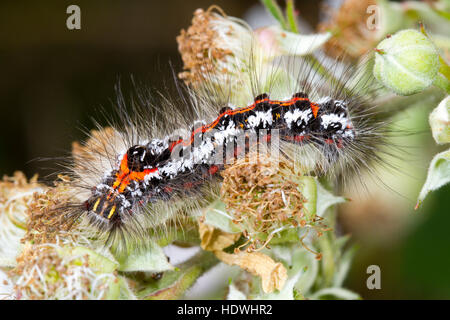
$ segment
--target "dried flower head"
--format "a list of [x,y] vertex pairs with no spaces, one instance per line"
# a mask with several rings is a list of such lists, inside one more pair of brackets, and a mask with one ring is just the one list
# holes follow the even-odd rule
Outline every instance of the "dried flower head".
[[[177,37],[178,47],[184,63],[184,71],[178,75],[189,86],[207,96],[218,94],[220,98],[224,98],[232,105],[243,105],[252,101],[255,88],[262,92],[270,91],[271,95],[281,99],[285,98],[285,89],[295,87],[297,83],[295,77],[285,70],[287,66],[283,66],[280,59],[285,56],[296,57],[308,55],[323,45],[330,38],[330,33],[302,35],[293,32],[289,32],[276,25],[253,30],[243,20],[233,17],[226,16],[221,9],[216,6],[212,6],[206,11],[199,9],[195,11],[191,26]],[[292,58],[285,62],[292,68],[301,60]],[[215,8],[219,13],[214,12]]]
[[[206,11],[199,9],[195,11],[191,26],[186,30],[181,30],[181,34],[177,38],[179,52],[181,53],[185,71],[179,74],[180,79],[184,80],[188,84],[198,87],[206,79],[215,83],[223,83],[230,73],[238,72],[240,62],[248,58],[249,49],[253,45],[254,37],[252,30],[242,20],[232,17],[228,17],[221,9],[216,6],[212,6]],[[219,13],[213,11],[216,8]]]
[[305,206],[307,200],[302,191],[303,187],[301,181],[295,178],[299,175],[295,170],[293,164],[284,160],[275,161],[269,157],[263,156],[250,155],[249,158],[240,159],[223,171],[222,175],[224,179],[221,189],[221,196],[227,207],[227,212],[233,217],[233,221],[239,228],[247,239],[248,251],[260,250],[265,247],[274,236],[285,230],[301,227],[313,226],[318,219],[315,215],[310,213]]
[[89,254],[74,254],[71,252],[65,252],[63,248],[57,245],[43,244],[45,245],[28,245],[18,259],[18,265],[10,273],[11,278],[15,279],[15,284],[14,288],[16,299],[30,299],[34,300],[49,299],[63,300],[74,299],[104,299],[111,298],[111,296],[116,290],[118,279],[116,274],[112,272],[101,272],[89,263]]
[[44,191],[46,187],[38,183],[36,175],[28,181],[22,172],[15,172],[13,177],[4,177],[0,184],[0,259],[8,265],[7,261],[13,261],[19,252],[20,246],[20,239],[25,235],[29,211],[33,202],[34,196]]
[[64,218],[63,212],[65,204],[69,201],[72,195],[69,177],[60,175],[59,180],[54,182],[54,187],[49,188],[45,193],[34,193],[32,201],[29,206],[27,224],[26,223],[27,231],[23,241],[29,241],[34,244],[55,243],[57,239],[72,236],[66,232],[71,228],[72,222]]

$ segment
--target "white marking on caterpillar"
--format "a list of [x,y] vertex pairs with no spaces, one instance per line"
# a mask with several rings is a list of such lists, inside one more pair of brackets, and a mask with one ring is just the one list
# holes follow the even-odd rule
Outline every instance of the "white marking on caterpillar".
[[327,129],[330,124],[336,123],[340,123],[342,128],[345,128],[347,124],[347,119],[344,115],[344,114],[337,115],[335,114],[329,114],[327,115],[322,115],[321,118],[321,123],[324,128]]
[[272,125],[272,109],[270,109],[266,112],[256,112],[256,114],[249,117],[248,118],[248,122],[250,126],[255,127],[259,126],[262,122],[263,127],[264,127]]
[[284,117],[286,121],[288,128],[291,128],[293,123],[295,123],[298,125],[300,125],[299,119],[306,124],[307,124],[309,120],[313,117],[312,112],[310,109],[303,111],[296,109],[297,110],[287,112]]

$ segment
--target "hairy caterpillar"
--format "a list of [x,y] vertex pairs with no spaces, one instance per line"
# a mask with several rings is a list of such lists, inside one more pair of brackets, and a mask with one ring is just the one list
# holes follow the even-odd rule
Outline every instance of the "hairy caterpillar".
[[[328,66],[329,73],[318,74],[325,58],[318,63],[298,58],[281,59],[268,67],[262,67],[261,53],[249,50],[248,63],[235,69],[248,71],[250,82],[236,82],[225,76],[220,79],[226,83],[218,88],[217,77],[205,72],[202,89],[178,86],[180,98],[175,103],[165,96],[156,102],[152,96],[141,92],[129,111],[122,95],[118,96],[118,122],[110,124],[110,129],[99,129],[74,155],[73,163],[69,164],[69,173],[73,178],[73,200],[62,209],[69,220],[86,217],[85,221],[99,231],[100,238],[106,235],[106,242],[113,242],[118,238],[127,240],[146,237],[147,233],[161,226],[167,228],[166,221],[176,221],[180,216],[198,208],[207,200],[210,194],[217,194],[216,182],[220,181],[220,173],[226,164],[253,151],[264,152],[275,151],[283,157],[299,163],[303,173],[345,179],[364,168],[370,169],[372,161],[381,162],[380,148],[385,142],[386,124],[376,117],[377,111],[369,100],[374,89],[373,78],[362,76],[364,68],[352,67],[341,69],[339,60]],[[243,84],[238,93],[254,99],[251,103],[233,106],[236,87]]]
[[[298,90],[288,98],[279,100],[270,98],[270,92],[257,95],[251,105],[231,107],[215,101],[213,96],[202,96],[187,89],[190,107],[221,110],[214,117],[204,117],[211,120],[197,122],[182,136],[170,132],[177,128],[188,127],[192,120],[178,108],[168,103],[163,112],[167,119],[157,117],[143,97],[144,107],[135,109],[132,115],[123,107],[119,109],[122,124],[112,125],[113,129],[101,130],[92,136],[80,155],[75,155],[75,165],[71,168],[76,184],[76,198],[80,202],[71,204],[68,217],[75,218],[86,215],[90,224],[108,236],[108,241],[127,236],[142,237],[168,215],[176,217],[176,211],[197,208],[214,189],[214,182],[220,180],[220,173],[227,161],[226,157],[231,149],[231,159],[243,156],[264,143],[279,149],[281,156],[303,163],[313,162],[311,169],[317,175],[336,176],[342,172],[346,175],[369,166],[370,162],[379,160],[377,145],[382,144],[384,126],[373,117],[373,107],[362,97],[354,93],[350,97],[346,90],[329,90],[329,80],[324,84],[316,83],[314,91],[308,78],[298,82]],[[171,127],[160,130],[150,122],[163,123],[172,122]],[[308,73],[306,64],[300,72],[303,76]],[[167,133],[153,137],[156,130]],[[278,142],[272,146],[275,136]]]
[[[326,98],[320,103],[311,102],[305,93],[295,93],[291,99],[284,101],[271,100],[267,94],[257,96],[253,105],[234,109],[229,107],[222,109],[217,118],[212,122],[192,130],[190,139],[173,141],[169,138],[153,139],[141,145],[134,145],[118,157],[120,164],[109,173],[102,183],[95,186],[92,197],[85,202],[86,209],[109,221],[114,221],[120,216],[120,212],[135,206],[134,202],[143,200],[150,202],[169,199],[178,185],[187,192],[203,179],[216,175],[222,166],[210,161],[226,141],[233,141],[244,134],[243,130],[253,130],[258,132],[263,129],[267,129],[266,139],[270,139],[272,130],[281,130],[281,138],[285,141],[302,145],[311,139],[315,144],[324,146],[323,150],[330,159],[355,138],[354,128],[349,118],[347,107],[343,101]],[[197,147],[192,143],[198,135],[202,142]],[[214,134],[205,139],[204,134],[216,129]],[[181,159],[170,158],[177,151]],[[181,150],[174,150],[179,146]]]

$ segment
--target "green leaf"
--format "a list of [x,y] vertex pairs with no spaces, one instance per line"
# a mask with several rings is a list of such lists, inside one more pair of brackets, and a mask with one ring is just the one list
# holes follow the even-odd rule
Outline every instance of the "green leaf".
[[285,244],[291,242],[298,244],[299,242],[298,228],[292,228],[294,227],[287,229],[279,231],[280,232],[275,233],[274,237],[270,240],[270,245]]
[[145,289],[141,290],[138,294],[138,297],[142,299],[155,300],[178,299],[183,297],[187,289],[189,289],[203,273],[217,263],[217,260],[212,252],[202,251],[201,252],[179,266],[175,270],[166,272],[163,275],[161,279],[147,285]]
[[335,237],[334,233],[328,232],[317,239],[319,250],[322,255],[322,259],[320,260],[321,266],[321,272],[320,287],[328,287],[332,285],[337,267],[338,260],[336,259],[339,254],[335,249],[334,242],[336,237]]
[[296,274],[287,279],[287,280],[284,286],[281,291],[276,291],[271,293],[265,294],[263,294],[256,298],[258,300],[294,300],[294,287],[303,273],[303,271],[301,271]]
[[202,273],[202,268],[198,266],[193,266],[183,271],[173,271],[164,275],[163,279],[160,280],[160,288],[149,288],[139,294],[142,299],[153,300],[161,300],[176,299],[181,298],[187,289],[191,287]]
[[328,191],[323,187],[321,185],[318,181],[317,184],[317,215],[322,216],[323,216],[327,209],[333,205],[341,203],[346,202],[345,198],[339,196],[335,196]]
[[347,289],[335,287],[329,287],[331,288],[326,288],[318,291],[309,297],[310,299],[323,300],[360,300],[361,298],[358,294]]
[[273,246],[271,250],[275,256],[283,261],[288,267],[288,275],[291,277],[302,271],[303,272],[294,287],[303,295],[307,294],[314,283],[318,274],[319,268],[319,263],[314,254],[306,250],[304,247],[294,244],[295,245]]
[[443,90],[448,94],[450,94],[450,80],[446,78],[443,74],[439,73],[436,77],[433,83],[436,86]]
[[[101,277],[104,274],[112,274],[116,271],[119,266],[119,263],[115,261],[111,254],[107,251],[100,253],[85,247],[81,247],[64,247],[56,249],[61,256],[79,257],[87,256],[88,260],[89,267]],[[105,297],[108,300],[112,300],[121,299],[124,284],[117,276],[112,276],[106,282],[107,287],[108,285],[108,290]],[[129,299],[131,295],[127,295],[126,299]]]
[[268,11],[279,23],[282,28],[286,30],[287,28],[287,24],[282,12],[282,11],[279,6],[275,0],[261,0],[262,4],[265,6]]
[[295,287],[301,294],[305,295],[310,290],[314,283],[318,274],[319,268],[319,263],[315,256],[315,255],[303,248],[302,248],[294,252],[292,259],[293,259],[293,267],[291,272],[295,272],[301,269],[304,271],[295,286]]
[[57,251],[63,256],[88,256],[88,261],[90,269],[91,268],[97,272],[102,273],[111,273],[118,269],[119,264],[115,261],[110,259],[99,253],[85,247],[63,247]]
[[297,33],[299,32],[298,28],[295,14],[294,1],[292,0],[287,0],[286,3],[286,13],[287,21],[289,26],[289,30],[292,32]]
[[343,253],[339,260],[333,280],[333,285],[336,287],[341,287],[350,269],[352,261],[357,249],[357,245],[353,245]]
[[433,11],[444,18],[450,21],[450,12],[444,10],[440,10],[433,8],[432,9]]
[[307,201],[304,205],[306,216],[311,219],[317,212],[317,186],[318,182],[315,178],[308,176],[303,176],[298,178],[299,183],[301,184],[300,191],[307,200]]
[[226,211],[225,205],[222,201],[218,200],[210,205],[205,211],[205,219],[204,223],[213,226],[222,230],[226,232],[232,233],[236,233],[241,232],[237,226],[233,223],[231,218]]
[[441,187],[450,182],[450,149],[436,155],[431,162],[428,172],[428,175],[424,185],[423,186],[418,198],[418,201],[415,208],[416,209],[420,206],[429,192],[437,189]]
[[137,300],[137,298],[136,296],[128,284],[128,280],[126,278],[118,276],[119,293],[117,297],[118,300]]
[[151,272],[160,272],[169,270],[173,270],[173,266],[169,263],[166,256],[161,247],[160,247],[154,242],[149,242],[147,249],[137,249],[129,253],[128,255],[119,257],[118,258],[120,265],[118,269],[119,271],[130,272],[140,271]]
[[108,290],[106,294],[106,300],[118,300],[120,296],[121,290],[120,284],[120,280],[118,278],[114,277],[114,278],[109,279],[106,283],[108,287]]
[[298,189],[306,197],[307,201],[305,205],[306,212],[308,213],[308,217],[315,215],[321,216],[325,213],[328,208],[336,204],[346,202],[345,198],[339,196],[335,196],[323,187],[316,178],[308,176],[303,176],[299,177],[291,177],[302,186]]

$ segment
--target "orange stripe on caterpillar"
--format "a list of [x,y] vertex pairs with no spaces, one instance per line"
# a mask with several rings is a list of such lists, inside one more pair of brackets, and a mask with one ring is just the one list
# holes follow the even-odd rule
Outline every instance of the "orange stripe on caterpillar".
[[[275,104],[283,107],[290,106],[294,104],[298,101],[309,101],[309,99],[307,98],[294,97],[286,101],[275,100],[271,100],[268,98],[257,100],[251,105],[242,108],[234,109],[227,110],[222,113],[211,123],[198,128],[192,132],[190,140],[186,141],[180,139],[174,142],[170,145],[169,150],[172,151],[174,147],[182,142],[185,147],[193,143],[195,134],[200,132],[204,133],[209,131],[215,127],[225,115],[233,115],[250,111],[254,109],[258,103],[268,102],[270,104]],[[319,108],[317,104],[311,102],[311,108],[316,119]]]
[[319,108],[318,104],[314,103],[311,103],[311,109],[313,113],[315,119],[316,117],[317,119],[317,113],[318,115]]
[[129,155],[125,154],[121,162],[119,171],[116,175],[116,179],[112,187],[120,193],[122,193],[131,181],[143,181],[148,174],[157,172],[159,168],[147,169],[141,172],[130,171],[128,167],[128,156]]

